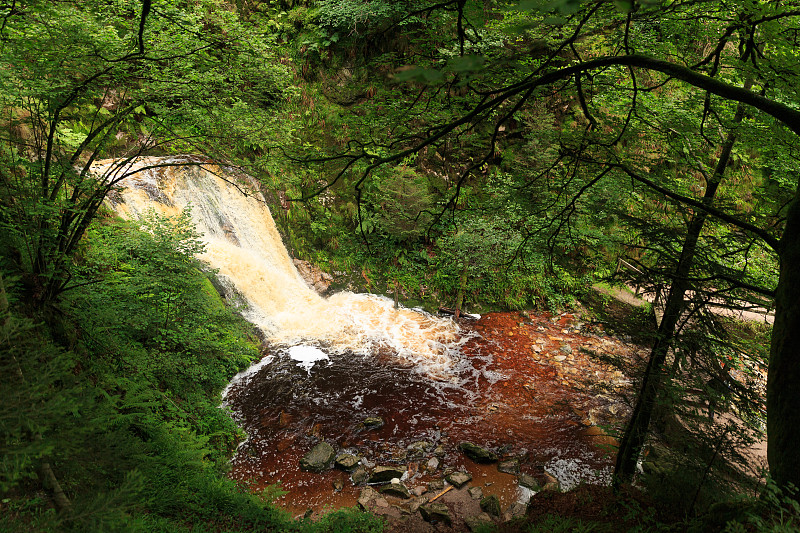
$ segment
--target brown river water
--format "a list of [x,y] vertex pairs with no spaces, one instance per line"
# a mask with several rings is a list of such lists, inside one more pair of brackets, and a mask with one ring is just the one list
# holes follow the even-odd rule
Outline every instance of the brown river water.
[[[445,468],[468,471],[486,495],[497,494],[505,507],[526,497],[513,475],[498,472],[497,465],[480,465],[465,457],[456,446],[466,440],[500,452],[503,456],[521,458],[521,471],[539,477],[547,470],[567,488],[581,481],[607,482],[613,463],[613,439],[598,432],[587,420],[587,413],[607,404],[629,385],[619,373],[590,357],[590,353],[629,354],[636,349],[615,339],[574,327],[572,315],[523,317],[516,313],[495,313],[463,325],[472,336],[453,365],[451,379],[434,379],[410,365],[400,364],[391,354],[357,355],[342,353],[315,364],[309,372],[277,350],[260,370],[231,385],[225,401],[249,436],[232,461],[231,476],[255,490],[278,482],[287,493],[277,502],[294,513],[355,505],[361,488],[351,482],[346,472],[334,469],[320,474],[301,471],[298,461],[322,438],[340,452],[354,452],[364,457],[368,465],[408,464],[410,477],[403,482],[410,488],[441,477]],[[424,471],[432,450],[422,457],[407,457],[406,446],[419,441],[429,442],[431,450],[439,446],[441,464],[435,472]],[[385,419],[384,427],[366,431],[360,422],[375,415]],[[333,488],[337,480],[344,486],[339,492]]]

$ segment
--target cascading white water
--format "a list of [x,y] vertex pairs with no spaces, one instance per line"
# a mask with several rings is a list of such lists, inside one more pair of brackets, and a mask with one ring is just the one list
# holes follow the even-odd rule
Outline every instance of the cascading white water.
[[[461,342],[458,327],[453,321],[410,309],[395,309],[391,300],[373,295],[342,292],[325,299],[308,287],[295,269],[278,233],[269,210],[260,194],[253,191],[253,185],[217,166],[202,163],[188,157],[141,158],[128,163],[109,160],[99,162],[92,168],[97,175],[112,179],[130,174],[118,183],[123,188],[113,195],[111,205],[118,214],[128,219],[137,219],[152,210],[160,214],[174,216],[191,205],[191,216],[206,245],[206,251],[200,258],[218,271],[222,282],[232,284],[248,304],[242,314],[261,329],[272,343],[288,347],[311,343],[329,351],[366,353],[378,347],[388,347],[400,358],[418,366],[428,374],[439,379],[447,378],[457,349]],[[311,353],[307,350],[301,352],[307,363]]]

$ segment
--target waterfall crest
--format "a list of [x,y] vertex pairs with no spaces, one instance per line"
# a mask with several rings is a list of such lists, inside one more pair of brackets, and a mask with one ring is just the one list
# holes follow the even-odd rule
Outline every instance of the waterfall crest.
[[328,351],[366,354],[385,347],[400,359],[416,366],[433,377],[446,378],[453,363],[453,358],[463,340],[456,323],[420,311],[404,308],[394,309],[392,300],[374,295],[342,292],[325,299],[308,287],[295,268],[283,244],[267,205],[249,177],[236,175],[216,165],[202,164],[188,156],[163,158],[143,157],[127,162],[116,160],[99,161],[92,169],[106,180],[126,176],[119,183],[120,189],[111,194],[108,201],[117,214],[128,219],[138,219],[152,210],[163,215],[176,216],[191,204],[191,217],[206,246],[206,251],[199,258],[215,269],[222,284],[232,286],[247,302],[241,313],[262,330],[272,344],[288,347],[304,344],[319,346]]

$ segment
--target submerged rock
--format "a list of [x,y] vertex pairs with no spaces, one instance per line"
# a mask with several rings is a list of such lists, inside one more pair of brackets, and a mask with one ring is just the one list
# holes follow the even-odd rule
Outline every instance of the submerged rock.
[[334,448],[329,444],[323,441],[319,443],[300,460],[300,469],[312,472],[321,472],[329,468],[334,458],[335,452]]
[[384,426],[385,422],[381,417],[368,417],[362,421],[361,426],[367,429],[378,429]]
[[408,511],[413,514],[418,511],[420,506],[428,502],[428,497],[416,497],[410,501],[407,506]]
[[494,452],[469,442],[461,442],[457,447],[468,457],[478,463],[492,463],[497,461],[498,457]]
[[429,482],[428,481],[427,487],[428,491],[434,492],[441,491],[444,487],[444,481],[442,480],[434,480]]
[[497,467],[498,471],[514,475],[519,474],[520,470],[520,460],[516,458],[500,462]]
[[427,503],[429,504],[424,504],[419,507],[420,514],[425,521],[434,523],[437,522],[442,522],[452,527],[452,519],[449,513],[449,510],[445,504],[439,503]]

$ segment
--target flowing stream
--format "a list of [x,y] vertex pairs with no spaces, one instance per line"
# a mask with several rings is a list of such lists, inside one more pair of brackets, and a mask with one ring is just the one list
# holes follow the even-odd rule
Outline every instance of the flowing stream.
[[268,208],[251,179],[214,165],[200,164],[187,157],[139,158],[127,165],[112,161],[102,161],[95,166],[95,172],[112,178],[129,174],[120,183],[122,189],[112,195],[111,202],[116,212],[126,218],[137,219],[153,211],[163,215],[176,216],[184,209],[191,208],[191,217],[206,246],[200,258],[219,271],[220,282],[244,299],[243,315],[262,330],[272,345],[284,347],[307,346],[288,352],[307,366],[317,360],[324,360],[329,353],[352,353],[366,355],[381,349],[388,350],[399,359],[437,379],[448,379],[460,345],[464,341],[455,322],[412,309],[395,309],[392,300],[374,295],[341,292],[325,299],[307,286],[295,268],[283,244]]
[[[515,477],[465,459],[456,444],[467,439],[520,459],[522,471],[537,475],[547,471],[568,487],[584,479],[606,481],[610,467],[609,455],[598,444],[609,443],[606,435],[587,432],[586,413],[607,402],[588,392],[592,383],[611,379],[605,370],[588,360],[577,347],[590,345],[595,352],[624,350],[597,335],[581,334],[569,329],[571,318],[547,317],[526,320],[510,313],[487,317],[469,326],[413,309],[395,309],[391,300],[374,295],[343,292],[323,299],[303,282],[285,249],[266,205],[248,177],[187,157],[140,158],[125,166],[116,161],[99,161],[94,170],[109,179],[127,174],[109,202],[122,217],[137,219],[151,211],[173,216],[190,206],[192,218],[207,248],[200,258],[218,271],[219,282],[246,304],[240,310],[269,339],[269,352],[261,361],[235,377],[224,394],[224,400],[248,435],[232,461],[232,475],[255,490],[277,482],[289,493],[280,503],[294,511],[353,505],[359,490],[342,471],[330,470],[321,474],[300,471],[298,461],[314,444],[324,439],[341,452],[359,454],[364,465],[403,463],[409,467],[408,486],[440,478],[445,468],[469,470],[485,494],[498,494],[505,506],[530,495],[518,486]],[[384,427],[368,430],[360,422],[374,415],[384,419]]]

